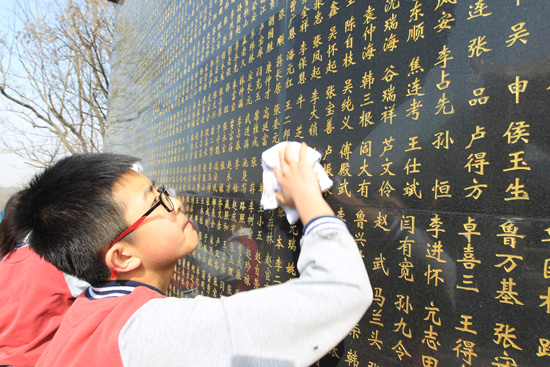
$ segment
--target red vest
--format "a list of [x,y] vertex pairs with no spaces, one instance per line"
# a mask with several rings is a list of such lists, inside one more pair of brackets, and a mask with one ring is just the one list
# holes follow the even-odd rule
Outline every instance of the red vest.
[[41,258],[27,246],[14,251],[0,262],[0,365],[6,364],[16,367],[34,366],[36,362],[56,332],[61,322],[63,316],[74,300],[62,272]]
[[129,319],[143,304],[154,298],[166,298],[162,294],[145,286],[138,286],[128,295],[91,300],[86,295],[87,291],[79,296],[67,313],[56,335],[44,353],[36,366],[59,366],[68,367],[72,366],[85,367],[110,366],[108,367],[123,366],[119,348],[119,333]]

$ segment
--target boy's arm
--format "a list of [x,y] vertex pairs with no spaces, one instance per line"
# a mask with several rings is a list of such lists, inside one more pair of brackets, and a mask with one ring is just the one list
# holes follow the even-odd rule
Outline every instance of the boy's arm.
[[300,276],[287,282],[216,299],[198,296],[194,299],[184,299],[172,298],[151,300],[134,314],[122,331],[119,340],[122,358],[126,366],[171,365],[246,366],[308,366],[321,358],[339,343],[359,321],[372,301],[372,290],[364,264],[355,242],[343,222],[334,217],[322,217],[311,221],[301,241],[301,251],[297,266]]

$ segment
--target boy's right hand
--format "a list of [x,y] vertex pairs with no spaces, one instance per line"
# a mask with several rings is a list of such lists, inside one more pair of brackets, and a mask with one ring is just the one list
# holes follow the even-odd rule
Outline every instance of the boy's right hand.
[[307,147],[307,143],[302,143],[300,148],[298,161],[294,160],[289,143],[284,150],[279,152],[279,156],[281,165],[281,170],[275,168],[274,172],[278,182],[282,190],[276,193],[276,198],[279,203],[283,205],[296,208],[304,225],[316,217],[335,214],[323,198],[317,177],[313,169],[313,165],[307,161],[306,155]]

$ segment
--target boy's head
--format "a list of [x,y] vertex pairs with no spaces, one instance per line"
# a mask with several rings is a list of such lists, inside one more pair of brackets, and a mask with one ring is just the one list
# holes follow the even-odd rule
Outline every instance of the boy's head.
[[29,184],[17,209],[17,222],[26,233],[30,233],[29,242],[33,250],[64,272],[84,280],[93,285],[109,279],[111,272],[118,274],[116,279],[138,280],[164,290],[172,274],[176,261],[194,250],[198,243],[198,236],[192,224],[184,213],[182,203],[159,188],[149,179],[131,168],[137,159],[129,156],[110,154],[86,154],[64,158],[34,178]]
[[19,191],[10,197],[6,204],[4,216],[0,224],[0,259],[12,252],[19,243],[23,242],[27,232],[19,230],[16,225],[14,217],[21,197],[24,193],[23,191]]
[[16,215],[16,221],[23,232],[30,233],[29,242],[33,250],[64,272],[75,276],[92,284],[108,279],[110,272],[104,261],[104,253],[109,245],[128,225],[124,214],[125,210],[123,205],[113,197],[112,189],[115,184],[131,167],[138,159],[129,156],[104,153],[77,155],[66,157],[33,178],[21,198]]

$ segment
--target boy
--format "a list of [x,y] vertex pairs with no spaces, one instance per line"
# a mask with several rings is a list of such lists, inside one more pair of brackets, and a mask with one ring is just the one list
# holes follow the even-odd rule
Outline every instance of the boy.
[[182,209],[182,203],[145,177],[129,168],[136,160],[131,157],[107,154],[74,156],[64,159],[35,178],[30,184],[19,219],[32,231],[30,242],[35,250],[62,270],[87,280],[92,285],[75,302],[66,315],[58,332],[36,366],[306,366],[315,362],[334,347],[360,319],[372,301],[372,291],[364,265],[353,238],[322,197],[317,179],[305,156],[307,146],[302,144],[298,162],[286,151],[280,155],[283,170],[275,172],[282,189],[276,196],[280,203],[296,208],[305,226],[298,266],[301,276],[282,284],[215,299],[198,296],[192,300],[164,297],[176,260],[194,251],[198,243],[197,233]]
[[75,299],[89,284],[68,275],[64,274],[31,250],[25,240],[27,232],[18,232],[14,216],[17,210],[20,199],[24,193],[20,191],[14,194],[8,201],[5,208],[5,215],[0,225],[0,365],[9,365],[15,367],[30,367],[34,366],[59,327],[63,316]]

